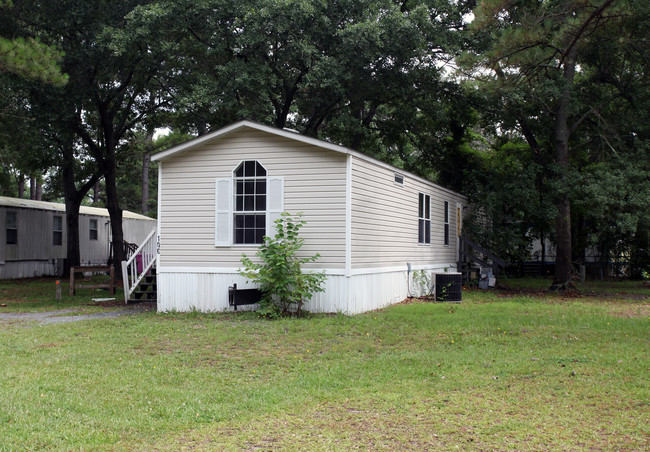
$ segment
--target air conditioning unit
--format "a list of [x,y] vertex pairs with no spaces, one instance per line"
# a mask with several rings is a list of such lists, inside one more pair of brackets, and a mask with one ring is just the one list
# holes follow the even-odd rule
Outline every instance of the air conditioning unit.
[[460,303],[462,300],[462,273],[435,273],[435,300],[441,302],[449,302]]

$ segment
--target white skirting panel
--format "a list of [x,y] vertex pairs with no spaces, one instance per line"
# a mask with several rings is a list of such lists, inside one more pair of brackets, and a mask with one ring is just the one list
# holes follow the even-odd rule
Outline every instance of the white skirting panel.
[[0,264],[0,279],[9,279],[26,278],[46,276],[57,276],[61,275],[63,268],[63,259],[53,259],[51,260],[14,261],[5,261],[4,264]]
[[[326,291],[314,295],[303,309],[313,312],[356,314],[381,308],[404,300],[409,294],[409,279],[406,270],[366,269],[350,276],[328,274],[324,286]],[[214,312],[231,310],[228,303],[228,288],[234,284],[240,289],[252,288],[256,287],[235,271],[224,269],[184,269],[159,267],[157,271],[157,309],[162,312],[175,311],[183,312],[195,310],[203,312]],[[429,272],[451,267],[451,265],[437,265],[426,268]],[[244,310],[247,306],[240,306],[238,310]]]
[[183,312],[195,310],[203,312],[212,312],[228,310],[228,288],[237,283],[238,289],[255,288],[250,284],[246,284],[246,279],[237,273],[207,273],[185,272],[165,272],[161,267],[157,271],[157,307],[160,312],[175,311]]

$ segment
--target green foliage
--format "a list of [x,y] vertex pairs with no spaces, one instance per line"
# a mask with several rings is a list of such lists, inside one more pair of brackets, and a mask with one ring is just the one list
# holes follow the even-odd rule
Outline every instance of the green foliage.
[[192,16],[203,18],[191,27],[196,39],[186,42],[184,52],[195,57],[182,60],[186,68],[179,79],[179,109],[190,131],[202,132],[244,118],[295,129],[310,136],[322,136],[423,175],[434,175],[436,169],[450,167],[436,164],[439,160],[435,154],[449,134],[450,121],[461,116],[445,105],[456,98],[461,106],[464,98],[454,82],[443,82],[443,71],[438,69],[460,46],[464,14],[469,12],[468,6],[428,0],[397,3],[389,0],[345,0],[334,2],[310,0],[291,2],[267,0],[247,0],[235,3],[210,0],[193,5]]
[[296,313],[300,315],[303,303],[309,300],[314,293],[323,292],[322,286],[326,275],[322,272],[303,272],[301,266],[319,259],[319,254],[309,257],[298,255],[304,241],[299,235],[299,231],[306,223],[300,214],[293,217],[285,211],[281,217],[275,221],[276,231],[275,237],[265,237],[257,253],[261,263],[254,262],[244,254],[242,258],[243,269],[239,269],[241,274],[260,286],[263,296],[258,313],[266,317],[275,318],[282,315],[287,315],[292,307],[296,307]]
[[482,156],[482,165],[468,174],[468,184],[472,187],[470,198],[473,207],[470,216],[464,225],[465,232],[481,244],[508,262],[524,261],[529,259],[532,240],[543,236],[547,237],[551,234],[553,219],[556,213],[552,200],[548,194],[548,165],[541,162],[524,142],[504,140],[503,143],[485,151]]
[[[140,212],[155,216],[157,211],[158,167],[157,162],[149,162],[148,179],[143,173],[143,158],[147,158],[155,153],[179,144],[192,138],[190,135],[174,132],[154,139],[141,132],[132,133],[131,139],[118,149],[119,157],[117,164],[118,176],[117,189],[122,208],[136,212]],[[148,184],[148,211],[143,210],[141,195],[143,191],[143,184]]]
[[[555,238],[559,261],[580,262],[588,245],[596,245],[606,261],[612,255],[632,255],[635,262],[644,260],[647,241],[647,208],[640,206],[639,201],[647,198],[648,138],[648,108],[650,96],[647,79],[649,55],[645,39],[650,29],[648,2],[603,0],[548,2],[484,0],[475,9],[469,51],[461,60],[465,68],[474,70],[474,84],[486,100],[482,118],[495,149],[509,141],[516,143],[525,139],[530,158],[514,157],[524,164],[517,170],[512,164],[509,152],[499,152],[500,156],[478,171],[479,187],[485,189],[484,202],[479,195],[476,199],[487,207],[488,216],[497,219],[491,238],[507,245],[519,242],[520,255],[526,255],[521,246],[525,232]],[[553,204],[557,205],[556,219],[560,228],[549,222]],[[504,235],[499,237],[497,230],[507,224]],[[519,232],[509,226],[521,225]]]
[[[10,73],[29,80],[37,80],[50,85],[59,86],[65,85],[68,80],[68,75],[62,73],[59,66],[63,53],[54,46],[49,46],[40,42],[39,37],[9,36],[11,37],[0,36],[0,72]],[[0,21],[0,33],[10,35],[15,24],[7,17],[3,17]],[[9,0],[1,0],[0,9],[10,9],[14,4]]]

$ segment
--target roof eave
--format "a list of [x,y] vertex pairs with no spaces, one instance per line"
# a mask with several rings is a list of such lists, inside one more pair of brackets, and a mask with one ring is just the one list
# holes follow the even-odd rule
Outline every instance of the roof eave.
[[229,134],[248,127],[252,129],[269,133],[274,135],[301,142],[340,153],[376,163],[387,168],[398,171],[427,184],[431,185],[448,192],[461,196],[466,199],[465,196],[450,189],[441,186],[429,180],[354,150],[332,143],[315,138],[302,135],[296,132],[285,130],[248,120],[242,120],[207,134],[160,152],[152,156],[152,161],[161,161],[173,156],[179,155],[201,144],[217,138],[221,138]]
[[223,137],[246,127],[294,140],[346,154],[353,152],[348,148],[314,138],[305,136],[298,133],[269,126],[248,120],[243,120],[178,145],[156,154],[151,157],[151,161],[161,161],[173,156],[178,155],[206,142]]

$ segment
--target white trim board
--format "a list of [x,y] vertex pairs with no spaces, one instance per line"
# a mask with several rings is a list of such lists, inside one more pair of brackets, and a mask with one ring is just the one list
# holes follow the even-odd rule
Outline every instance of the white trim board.
[[[185,273],[208,274],[229,274],[238,275],[240,267],[183,267],[171,266],[169,267],[161,266],[157,268],[157,273]],[[351,269],[351,276],[400,272],[407,272],[406,264],[402,266],[382,267]],[[441,264],[419,265],[413,265],[410,271],[440,269],[442,272],[445,269],[456,269],[457,263],[443,263]],[[309,272],[317,272],[324,271],[326,275],[337,276],[347,276],[346,269],[336,268],[326,268],[322,269],[305,269]],[[456,271],[447,271],[452,275]]]
[[156,230],[157,238],[157,246],[156,267],[160,266],[160,254],[161,240],[161,236],[162,208],[162,169],[163,163],[159,161],[158,168],[158,176],[157,199],[157,232]]
[[351,277],[352,261],[352,159],[350,155],[347,155],[346,162],[346,189],[345,212],[345,277]]

